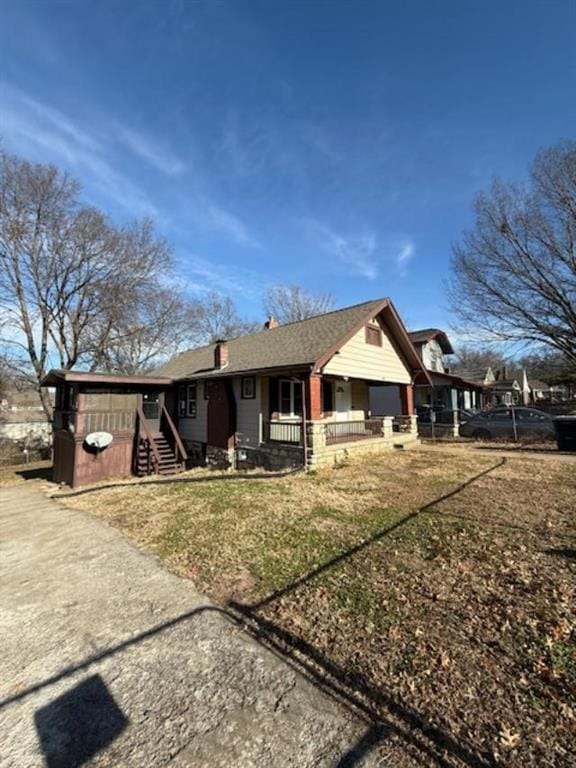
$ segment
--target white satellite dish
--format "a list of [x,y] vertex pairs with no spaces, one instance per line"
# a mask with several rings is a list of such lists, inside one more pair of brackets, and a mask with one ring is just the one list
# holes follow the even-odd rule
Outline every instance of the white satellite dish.
[[107,432],[102,431],[100,432],[94,432],[87,435],[85,439],[86,444],[95,449],[98,450],[104,449],[106,447],[111,443],[113,439],[113,435]]

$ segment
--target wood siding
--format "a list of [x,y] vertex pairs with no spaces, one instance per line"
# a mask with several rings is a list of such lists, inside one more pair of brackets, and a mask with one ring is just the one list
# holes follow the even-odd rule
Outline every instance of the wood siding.
[[206,382],[198,382],[197,391],[197,414],[195,418],[192,418],[184,416],[179,418],[177,427],[180,435],[186,441],[206,443],[207,437],[207,401],[205,398],[205,390]]
[[241,394],[241,376],[234,379],[233,386],[236,403],[237,425],[237,438],[239,446],[258,446],[261,441],[262,385],[262,379],[256,376],[255,383],[255,397],[252,399],[242,399]]
[[330,360],[324,367],[323,373],[330,375],[342,376],[395,383],[410,383],[411,379],[410,371],[392,343],[389,330],[382,325],[382,347],[366,343],[366,332],[364,327],[350,339]]
[[[235,377],[232,384],[236,407],[236,413],[238,440],[240,445],[258,446],[261,438],[262,379],[256,376],[255,387],[255,397],[251,399],[241,399],[241,377]],[[207,442],[207,401],[204,396],[205,382],[199,382],[198,386],[197,407],[197,418],[180,417],[178,421],[178,429],[182,438],[188,441]]]

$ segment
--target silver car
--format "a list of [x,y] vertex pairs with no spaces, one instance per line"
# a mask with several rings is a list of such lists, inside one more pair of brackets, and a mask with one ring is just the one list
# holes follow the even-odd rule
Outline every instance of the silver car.
[[476,414],[460,427],[460,436],[482,439],[503,438],[514,439],[514,420],[516,423],[516,431],[519,438],[531,436],[546,439],[553,439],[555,435],[553,417],[546,413],[537,409],[528,407],[501,407],[481,412]]

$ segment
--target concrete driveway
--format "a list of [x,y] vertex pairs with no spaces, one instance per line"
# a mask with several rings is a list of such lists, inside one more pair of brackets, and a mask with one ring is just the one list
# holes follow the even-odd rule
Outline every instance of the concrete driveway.
[[115,530],[80,512],[63,508],[32,485],[0,489],[0,765],[21,768],[46,765],[50,768],[75,768],[80,765],[135,767],[162,766],[259,767],[356,766],[381,765],[375,755],[354,754],[353,744],[360,743],[367,727],[244,633],[230,618],[206,601],[189,582],[170,574],[154,559],[137,550]]

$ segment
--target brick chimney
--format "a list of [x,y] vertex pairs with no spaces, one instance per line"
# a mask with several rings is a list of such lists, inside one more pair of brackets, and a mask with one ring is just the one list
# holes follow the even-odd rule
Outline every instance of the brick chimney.
[[275,317],[271,315],[270,315],[268,319],[264,324],[264,328],[267,329],[272,329],[276,328],[280,325],[279,324]]
[[214,368],[221,369],[227,366],[229,361],[229,352],[227,340],[219,339],[215,341],[214,358]]

